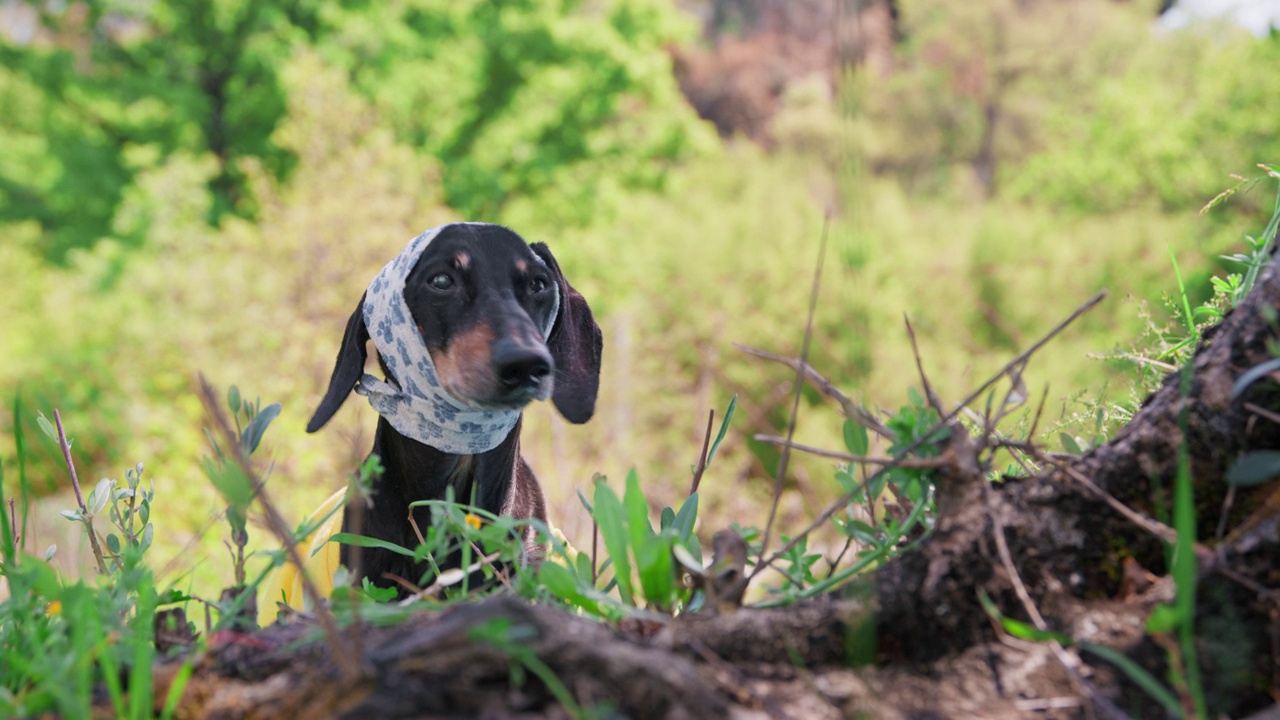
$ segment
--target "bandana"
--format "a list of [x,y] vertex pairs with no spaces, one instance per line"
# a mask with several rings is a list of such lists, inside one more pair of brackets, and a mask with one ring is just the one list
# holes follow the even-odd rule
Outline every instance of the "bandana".
[[[365,373],[357,385],[356,392],[367,397],[371,406],[399,432],[408,437],[450,454],[476,454],[491,450],[502,442],[516,425],[521,413],[520,409],[478,410],[466,405],[445,391],[438,378],[425,342],[414,322],[404,297],[405,282],[426,247],[443,230],[454,225],[486,225],[482,223],[454,223],[429,229],[410,241],[400,254],[385,266],[369,285],[363,305],[366,327],[390,374],[387,382]],[[555,305],[546,326],[541,328],[544,339],[550,335],[559,309],[559,290],[555,282],[550,284],[555,293]]]

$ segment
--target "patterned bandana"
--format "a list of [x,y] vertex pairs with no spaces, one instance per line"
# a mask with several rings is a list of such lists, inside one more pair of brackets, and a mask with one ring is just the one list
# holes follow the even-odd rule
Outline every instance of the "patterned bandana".
[[[366,327],[391,376],[387,382],[365,373],[357,385],[356,392],[367,397],[372,407],[403,435],[448,453],[457,454],[478,454],[492,449],[503,441],[518,421],[522,410],[479,410],[469,407],[449,394],[441,387],[425,342],[417,328],[404,297],[405,282],[426,247],[443,230],[454,225],[485,225],[481,223],[454,223],[429,229],[410,241],[401,253],[384,267],[369,285],[363,306]],[[559,291],[556,283],[550,283],[555,292],[555,305],[546,326],[541,328],[544,338],[550,336],[559,307]]]

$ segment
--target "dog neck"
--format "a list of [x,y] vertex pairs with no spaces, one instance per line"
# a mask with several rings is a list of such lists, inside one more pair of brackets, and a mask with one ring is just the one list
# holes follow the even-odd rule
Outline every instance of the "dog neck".
[[449,453],[416,440],[399,432],[384,418],[380,418],[373,449],[381,458],[384,470],[383,475],[375,483],[375,503],[387,503],[387,511],[378,514],[403,519],[408,513],[410,503],[422,500],[444,499],[450,487],[457,502],[474,506],[495,514],[499,513],[518,459],[520,421],[497,446],[490,450],[475,454]]

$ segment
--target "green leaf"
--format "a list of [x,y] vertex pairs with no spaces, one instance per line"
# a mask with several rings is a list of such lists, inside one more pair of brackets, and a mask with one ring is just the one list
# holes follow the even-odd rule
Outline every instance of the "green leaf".
[[[589,514],[593,514],[593,509],[592,504],[588,500],[580,488],[574,488],[580,501]],[[603,477],[599,480],[604,481]]]
[[855,518],[850,521],[847,526],[850,534],[854,539],[864,544],[873,545],[878,543],[878,538],[875,528],[865,521]]
[[1260,485],[1280,475],[1280,451],[1270,450],[1260,450],[1247,453],[1238,458],[1227,471],[1226,478],[1230,484],[1245,487]]
[[1063,449],[1068,453],[1074,455],[1079,455],[1084,454],[1077,439],[1068,433],[1064,432],[1060,434],[1060,438]]
[[251,422],[245,429],[242,436],[242,445],[249,454],[255,452],[268,426],[278,415],[282,408],[281,403],[272,403],[255,414]]
[[538,577],[539,583],[558,598],[578,608],[596,615],[600,614],[599,603],[591,598],[584,592],[579,580],[571,570],[554,562],[545,562],[538,568]]
[[580,551],[574,559],[575,569],[578,576],[583,582],[591,582],[592,577],[591,560],[588,553]]
[[1146,633],[1151,634],[1165,634],[1175,631],[1182,622],[1182,613],[1173,605],[1160,604],[1156,606],[1152,611],[1146,624]]
[[626,520],[621,501],[602,478],[597,482],[594,496],[595,518],[606,549],[614,566],[614,575],[623,603],[634,604],[632,593],[631,563],[628,554],[628,537]]
[[237,386],[235,385],[231,385],[228,391],[227,402],[228,407],[233,416],[237,415],[240,411],[241,405],[241,396]]
[[1017,638],[1039,642],[1047,642],[1056,641],[1065,646],[1073,645],[1073,640],[1069,635],[1045,630],[1041,630],[1030,624],[1008,617],[1001,612],[990,597],[985,592],[981,592],[978,598],[983,609],[990,617],[1000,623],[1007,633]]
[[664,530],[673,525],[676,517],[675,512],[670,506],[665,506],[661,512],[659,530]]
[[47,419],[43,413],[38,411],[37,422],[38,427],[51,439],[56,442],[59,442],[59,437],[52,423]]
[[851,454],[859,456],[863,456],[867,455],[869,448],[869,436],[866,428],[850,419],[846,419],[844,423],[843,432],[845,445]]
[[99,514],[106,506],[107,502],[110,500],[115,480],[108,478],[102,478],[96,485],[86,503],[90,514],[95,515]]
[[674,575],[670,550],[670,539],[657,535],[650,524],[648,503],[640,487],[637,473],[633,470],[628,475],[623,501],[626,511],[630,542],[638,575],[646,598],[651,602],[665,607],[674,590]]
[[718,433],[709,450],[706,464],[709,466],[726,434],[729,425],[735,412],[738,397],[735,393],[727,407]]
[[108,533],[106,540],[107,546],[111,553],[118,555],[120,553],[121,547],[119,537],[113,533]]
[[1088,642],[1079,642],[1080,648],[1116,666],[1149,695],[1163,706],[1170,717],[1182,717],[1184,712],[1176,696],[1143,668],[1127,656],[1111,648]]
[[216,462],[208,458],[203,458],[203,465],[205,474],[231,508],[247,509],[253,498],[253,489],[251,481],[239,465],[228,463]]
[[60,512],[63,517],[71,521],[79,522],[83,520],[83,517],[78,510],[64,510]]
[[365,548],[374,548],[386,550],[408,557],[415,557],[414,551],[384,540],[356,534],[341,532],[330,537],[327,542],[333,542]]
[[691,537],[697,517],[699,502],[698,493],[692,493],[685,500],[670,526],[676,530],[677,537],[684,539]]

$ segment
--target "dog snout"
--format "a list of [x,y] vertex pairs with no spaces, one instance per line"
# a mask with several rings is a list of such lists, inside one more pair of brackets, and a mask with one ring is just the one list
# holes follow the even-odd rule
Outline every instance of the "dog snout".
[[535,390],[549,377],[553,369],[553,361],[548,351],[543,347],[525,345],[510,339],[504,339],[496,342],[492,350],[492,358],[496,375],[505,391]]

